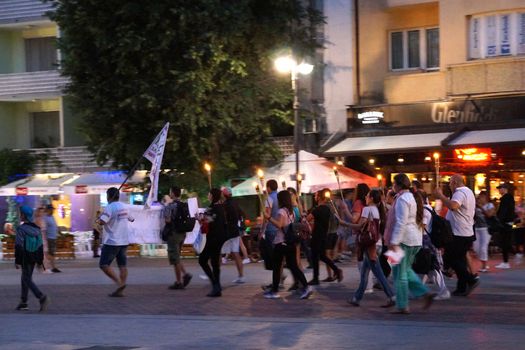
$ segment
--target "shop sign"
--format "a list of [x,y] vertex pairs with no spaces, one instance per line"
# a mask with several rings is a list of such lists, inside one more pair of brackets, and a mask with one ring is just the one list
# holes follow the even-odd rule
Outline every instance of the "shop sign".
[[76,185],[75,188],[75,193],[78,194],[87,194],[88,192],[88,186],[86,185]]
[[468,163],[485,163],[489,161],[491,156],[491,148],[463,148],[454,150],[455,158],[463,162]]
[[378,124],[384,117],[384,113],[379,111],[368,111],[370,112],[366,112],[360,113],[358,115],[358,119],[361,120],[362,124]]
[[29,192],[27,187],[17,187],[16,190],[16,195],[28,195],[28,191]]

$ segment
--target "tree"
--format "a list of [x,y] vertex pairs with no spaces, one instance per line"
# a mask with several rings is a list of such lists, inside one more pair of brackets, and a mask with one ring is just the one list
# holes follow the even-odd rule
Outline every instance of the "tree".
[[272,60],[279,49],[287,48],[304,57],[317,47],[316,26],[323,21],[320,13],[300,0],[152,0],[54,0],[55,10],[51,15],[61,29],[59,46],[63,53],[62,70],[71,79],[67,91],[76,112],[82,116],[81,131],[86,135],[89,148],[95,153],[100,164],[112,159],[116,165],[127,169],[136,161],[165,123],[169,121],[171,126],[162,166],[185,174],[182,181],[190,184],[198,178],[201,185],[206,183],[201,167],[204,160],[210,160],[215,167],[214,179],[223,179],[261,163],[269,155],[276,157],[279,153],[270,140],[271,126],[279,122],[291,123],[291,95],[289,77],[280,77],[273,70]]
[[0,186],[16,180],[17,177],[24,177],[33,171],[37,158],[28,151],[15,151],[7,149],[2,149],[0,152]]

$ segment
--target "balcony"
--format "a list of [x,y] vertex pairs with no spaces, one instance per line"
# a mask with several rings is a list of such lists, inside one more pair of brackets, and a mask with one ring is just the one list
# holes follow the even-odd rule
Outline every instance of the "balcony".
[[491,95],[521,93],[525,92],[525,58],[521,57],[507,57],[503,58],[487,59],[466,62],[468,63],[449,65],[447,71],[447,94],[450,96],[473,95]]
[[39,0],[4,0],[0,2],[0,27],[15,27],[37,24],[43,22],[49,22],[49,19],[45,15],[46,12],[53,9],[51,3],[45,3]]
[[445,98],[445,74],[438,71],[436,72],[410,73],[392,73],[384,79],[384,93],[386,102],[391,104],[404,103],[438,100]]
[[67,78],[61,76],[58,70],[33,72],[5,74],[0,74],[0,101],[9,101],[13,102],[22,101],[29,101],[39,99],[51,99],[56,98],[62,95],[62,91],[67,83]]

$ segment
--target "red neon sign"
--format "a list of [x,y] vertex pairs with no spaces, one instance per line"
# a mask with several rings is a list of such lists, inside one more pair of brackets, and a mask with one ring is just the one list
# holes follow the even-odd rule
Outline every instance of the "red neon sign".
[[455,149],[454,151],[456,159],[466,162],[472,163],[475,162],[489,162],[491,155],[491,148],[466,148],[464,149]]

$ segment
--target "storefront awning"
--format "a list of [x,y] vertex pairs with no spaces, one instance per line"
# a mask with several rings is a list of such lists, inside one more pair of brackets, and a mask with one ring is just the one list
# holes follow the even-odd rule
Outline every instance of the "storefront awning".
[[[109,171],[107,172],[102,172],[88,173],[79,175],[73,180],[63,186],[63,193],[68,195],[77,194],[101,194],[106,192],[109,187],[119,187],[126,178],[127,174],[121,171]],[[124,190],[129,187],[130,184],[142,183],[146,176],[146,171],[137,171],[127,181]]]
[[401,135],[396,135],[369,137],[349,137],[322,154],[328,156],[332,156],[357,154],[380,152],[384,153],[389,152],[415,151],[415,150],[432,148],[441,146],[441,141],[450,135],[450,132],[444,132],[440,133],[413,134]]
[[475,131],[467,131],[461,134],[448,144],[449,146],[470,145],[490,144],[497,143],[525,142],[525,128],[516,128],[512,129],[481,130]]
[[25,179],[16,181],[0,188],[0,196],[30,195],[52,195],[60,193],[62,185],[74,178],[75,174],[71,173],[57,173],[55,174],[38,174]]

